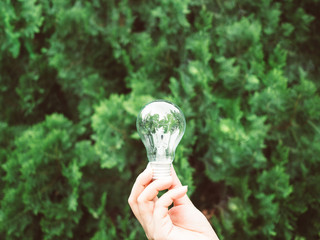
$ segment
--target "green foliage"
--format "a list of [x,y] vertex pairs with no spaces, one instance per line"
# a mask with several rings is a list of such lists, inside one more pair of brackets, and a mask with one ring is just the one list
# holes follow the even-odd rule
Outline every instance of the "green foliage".
[[196,206],[208,215],[221,239],[318,239],[320,235],[320,189],[319,185],[320,155],[320,66],[319,0],[263,1],[207,1],[159,0],[155,1],[73,0],[46,1],[42,0],[5,0],[0,2],[0,203],[0,239],[144,239],[144,233],[128,207],[127,200],[134,180],[147,164],[146,151],[136,131],[135,120],[141,107],[152,100],[162,98],[176,103],[183,111],[187,120],[186,132],[177,150],[174,165],[183,184],[189,185],[189,192]]

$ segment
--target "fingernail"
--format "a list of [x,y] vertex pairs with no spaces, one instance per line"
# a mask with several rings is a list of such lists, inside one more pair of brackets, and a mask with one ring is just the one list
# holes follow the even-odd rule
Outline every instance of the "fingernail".
[[150,165],[148,164],[145,169],[144,171],[151,172],[152,172],[152,169]]
[[187,191],[188,190],[188,186],[186,185],[184,186],[182,186],[181,189],[184,189],[182,190]]
[[165,176],[167,177],[163,177],[156,180],[162,181],[169,182],[167,181],[172,181],[172,177],[170,176]]
[[150,163],[148,163],[146,169],[151,168]]

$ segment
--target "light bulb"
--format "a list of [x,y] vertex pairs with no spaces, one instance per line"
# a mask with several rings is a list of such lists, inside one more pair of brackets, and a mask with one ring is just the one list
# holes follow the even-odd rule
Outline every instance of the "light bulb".
[[147,156],[153,171],[153,180],[171,175],[171,165],[175,155],[175,151],[185,131],[186,123],[184,115],[180,108],[170,102],[163,100],[156,100],[144,106],[138,115],[136,124],[138,132],[145,146],[147,152]]

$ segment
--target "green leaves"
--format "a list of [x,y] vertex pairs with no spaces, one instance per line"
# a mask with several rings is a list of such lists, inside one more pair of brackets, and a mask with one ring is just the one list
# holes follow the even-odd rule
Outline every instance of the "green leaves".
[[[81,212],[78,211],[69,216],[68,211],[75,212],[77,203],[77,193],[81,175],[75,163],[70,161],[74,155],[71,147],[75,139],[75,135],[72,123],[61,115],[55,114],[46,118],[45,121],[26,130],[15,140],[15,149],[3,167],[6,172],[4,179],[8,184],[6,186],[7,191],[2,202],[2,206],[7,206],[3,212],[4,215],[3,220],[4,227],[10,225],[8,234],[17,237],[21,236],[32,223],[33,214],[37,215],[40,214],[44,216],[40,221],[40,225],[43,231],[47,233],[46,239],[50,239],[55,236],[72,236],[72,230],[79,219]],[[24,216],[19,219],[14,218],[16,214]],[[11,202],[15,202],[16,208],[10,207]]]
[[40,4],[36,4],[36,0],[28,0],[26,1],[17,1],[15,5],[7,1],[2,1],[0,4],[0,26],[2,26],[3,31],[6,41],[2,40],[5,44],[1,46],[1,51],[9,50],[13,57],[17,58],[20,52],[21,42],[20,44],[20,39],[32,39],[36,33],[38,33],[43,22],[42,11]]
[[189,185],[189,194],[199,209],[214,215],[211,219],[221,239],[319,239],[319,190],[320,123],[319,70],[318,1],[203,1],[164,0],[160,1],[96,0],[91,1],[73,0],[45,1],[41,0],[0,1],[0,204],[0,239],[144,239],[144,234],[126,203],[134,180],[147,164],[146,151],[136,131],[136,115],[145,104],[156,99],[167,99],[177,104],[184,112],[187,123],[186,132],[176,151],[174,166],[183,184]]
[[255,44],[259,41],[261,33],[261,25],[257,22],[253,21],[249,21],[249,19],[244,17],[240,21],[232,23],[231,24],[217,29],[217,33],[222,37],[219,40],[218,45],[221,49],[222,46],[225,51],[229,51],[233,53],[239,53],[239,51],[242,51],[248,47]]
[[126,129],[125,118],[125,112],[122,106],[123,105],[124,97],[122,96],[112,95],[109,100],[104,101],[96,108],[96,112],[92,118],[92,128],[96,133],[93,138],[96,142],[95,145],[95,149],[97,153],[101,158],[101,168],[109,168],[116,167],[120,169],[124,169],[125,162],[121,161],[121,159],[125,158],[123,148],[125,145],[125,141],[129,138],[125,130]]

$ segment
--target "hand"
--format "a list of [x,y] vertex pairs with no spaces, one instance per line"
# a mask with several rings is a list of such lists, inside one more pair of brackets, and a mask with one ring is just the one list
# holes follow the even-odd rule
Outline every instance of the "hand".
[[[187,190],[187,186],[182,186],[173,168],[172,169],[172,176],[164,179],[159,179],[152,182],[152,171],[150,167],[147,167],[137,178],[132,189],[128,202],[134,214],[142,226],[148,239],[161,240],[159,239],[173,240],[204,239],[219,240],[207,219],[193,204],[186,194]],[[159,198],[157,196],[160,190],[170,189]],[[174,205],[169,211],[168,208],[173,203]]]

